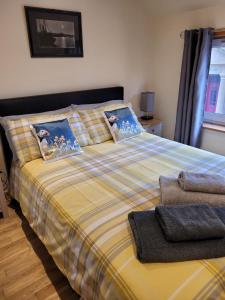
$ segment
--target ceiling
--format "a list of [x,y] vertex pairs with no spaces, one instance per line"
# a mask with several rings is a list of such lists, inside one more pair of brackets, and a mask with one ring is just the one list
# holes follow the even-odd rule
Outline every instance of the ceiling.
[[153,15],[163,15],[178,12],[194,10],[203,8],[225,4],[225,0],[143,0],[148,7]]

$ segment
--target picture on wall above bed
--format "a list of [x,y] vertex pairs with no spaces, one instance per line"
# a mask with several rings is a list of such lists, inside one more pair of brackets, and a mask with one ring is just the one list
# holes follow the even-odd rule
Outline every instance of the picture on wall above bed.
[[31,57],[83,57],[82,25],[81,20],[81,13],[79,12],[66,11],[25,6],[25,10],[27,23],[29,40],[30,46]]

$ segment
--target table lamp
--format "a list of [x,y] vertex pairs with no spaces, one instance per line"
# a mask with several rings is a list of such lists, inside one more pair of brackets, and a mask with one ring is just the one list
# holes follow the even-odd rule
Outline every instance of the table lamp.
[[153,119],[154,103],[154,99],[155,93],[153,92],[147,91],[149,92],[142,92],[141,95],[140,110],[144,113],[141,119],[146,120],[148,120]]

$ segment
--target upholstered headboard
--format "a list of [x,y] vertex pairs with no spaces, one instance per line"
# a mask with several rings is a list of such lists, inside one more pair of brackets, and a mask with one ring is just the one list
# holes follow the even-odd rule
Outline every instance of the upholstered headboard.
[[[43,112],[63,108],[72,104],[84,104],[99,103],[108,101],[113,100],[122,100],[124,97],[124,91],[123,87],[112,87],[108,88],[94,89],[89,90],[68,92],[64,93],[41,95],[0,100],[0,116],[18,115]],[[2,142],[5,161],[6,167],[9,172],[12,158],[12,154],[7,140],[3,129],[0,125],[0,134]]]

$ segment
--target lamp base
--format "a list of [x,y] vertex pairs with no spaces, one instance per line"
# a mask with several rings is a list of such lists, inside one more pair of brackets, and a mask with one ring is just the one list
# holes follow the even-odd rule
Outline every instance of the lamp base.
[[149,120],[153,119],[153,116],[142,116],[141,119],[144,120]]

